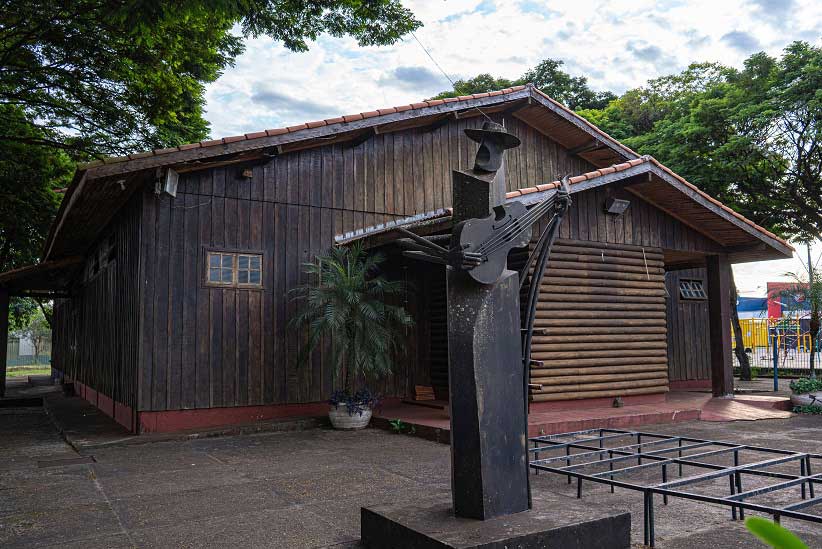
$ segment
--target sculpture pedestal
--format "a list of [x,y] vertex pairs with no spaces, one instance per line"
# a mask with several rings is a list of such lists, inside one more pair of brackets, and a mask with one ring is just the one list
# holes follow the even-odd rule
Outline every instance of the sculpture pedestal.
[[630,513],[610,512],[597,512],[572,499],[554,495],[550,499],[540,494],[533,494],[533,508],[527,511],[482,521],[454,517],[449,494],[445,492],[414,503],[361,508],[361,542],[366,548],[419,549],[467,548],[484,549],[624,549],[630,548]]
[[453,507],[457,516],[475,519],[485,519],[528,510],[528,468],[526,460],[527,439],[524,400],[524,374],[521,353],[520,317],[518,273],[506,269],[495,284],[479,285],[464,272],[449,271],[447,275],[448,308],[449,382]]

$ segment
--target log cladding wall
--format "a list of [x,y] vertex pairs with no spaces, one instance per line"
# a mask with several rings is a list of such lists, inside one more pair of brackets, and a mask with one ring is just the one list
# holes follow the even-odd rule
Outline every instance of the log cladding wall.
[[[532,401],[545,401],[660,393],[668,390],[668,345],[671,322],[667,318],[663,249],[696,252],[716,252],[719,247],[702,235],[632,194],[617,188],[602,188],[572,194],[572,205],[561,226],[540,291],[536,327],[547,330],[546,335],[534,335],[532,359],[543,361],[542,367],[532,366],[532,382],[542,384],[544,388],[532,392]],[[620,216],[605,215],[603,207],[608,196],[628,199],[632,202],[626,213]],[[689,345],[681,340],[680,324],[674,324],[676,345]],[[706,322],[702,327],[692,325],[691,332],[702,330],[707,338]],[[512,257],[514,265],[523,258],[521,253]],[[700,349],[696,353],[708,352],[707,340]]]
[[684,279],[702,280],[705,291],[709,291],[706,270],[702,268],[667,272],[666,287],[668,291],[667,312],[669,320],[668,343],[669,378],[674,381],[711,380],[710,348],[709,333],[707,329],[709,322],[707,300],[697,300],[681,299],[679,292],[679,280]]
[[72,289],[70,298],[56,300],[54,311],[54,329],[53,364],[56,369],[96,391],[118,402],[134,409],[137,403],[138,330],[140,301],[137,275],[140,243],[141,197],[134,197],[124,208],[88,252],[85,266],[80,278]]
[[[334,234],[451,205],[451,170],[470,168],[477,145],[466,138],[463,129],[482,126],[479,117],[455,120],[434,129],[420,128],[375,135],[359,145],[339,144],[285,153],[264,164],[206,169],[181,175],[176,198],[145,193],[143,233],[143,289],[145,301],[142,313],[140,392],[140,410],[166,410],[323,401],[333,389],[328,347],[314,353],[310,365],[298,366],[295,360],[301,336],[286,329],[296,305],[289,302],[289,291],[305,280],[301,266],[332,246]],[[507,185],[513,189],[555,179],[565,173],[580,173],[592,168],[587,162],[571,156],[559,145],[518,119],[508,116],[505,125],[522,139],[522,146],[508,154]],[[441,360],[429,344],[429,320],[423,312],[427,299],[411,299],[408,304],[418,323],[409,331],[405,354],[398,358],[397,373],[381,389],[388,395],[411,395],[414,384],[431,384],[431,360]],[[205,252],[209,249],[259,251],[264,254],[264,290],[220,289],[204,285]],[[413,278],[418,265],[412,263],[405,272]],[[426,278],[421,276],[419,291],[426,292]]]
[[531,379],[544,387],[531,393],[533,401],[544,401],[659,393],[667,390],[666,327],[663,253],[660,248],[565,240],[557,240],[540,291],[531,356],[544,364],[532,366]]

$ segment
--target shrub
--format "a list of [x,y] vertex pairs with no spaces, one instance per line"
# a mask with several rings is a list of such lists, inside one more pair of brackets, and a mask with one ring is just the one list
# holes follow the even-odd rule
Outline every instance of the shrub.
[[805,394],[818,391],[822,391],[822,379],[800,378],[792,381],[791,380],[790,387],[794,394]]

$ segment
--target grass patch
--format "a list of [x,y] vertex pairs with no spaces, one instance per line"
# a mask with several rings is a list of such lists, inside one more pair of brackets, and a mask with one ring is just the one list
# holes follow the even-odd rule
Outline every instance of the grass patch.
[[51,367],[39,366],[34,367],[30,366],[25,366],[23,367],[9,367],[6,374],[8,378],[17,377],[22,377],[36,375],[51,375]]

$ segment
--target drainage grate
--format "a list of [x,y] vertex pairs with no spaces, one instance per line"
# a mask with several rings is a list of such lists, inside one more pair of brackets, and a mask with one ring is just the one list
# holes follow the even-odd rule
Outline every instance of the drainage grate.
[[[822,484],[822,473],[812,474],[812,462],[822,462],[822,455],[709,440],[616,429],[593,429],[531,438],[533,445],[530,466],[537,473],[545,471],[567,476],[569,484],[574,477],[577,481],[577,498],[582,497],[583,480],[608,485],[612,493],[616,487],[644,493],[644,543],[654,547],[654,496],[661,495],[665,505],[671,496],[731,507],[731,520],[744,519],[745,509],[772,515],[776,522],[785,517],[822,524],[822,516],[799,511],[822,503],[822,497],[815,496],[814,484]],[[799,486],[801,499],[788,504],[772,505],[745,501],[755,497],[782,491]],[[728,496],[682,490],[686,486],[728,478]],[[743,478],[751,479],[776,478],[777,482],[743,490]],[[733,458],[733,465],[724,465],[705,461],[720,456]],[[683,467],[695,468],[704,472],[683,477]],[[783,470],[788,463],[798,468],[799,475]],[[630,481],[624,478],[642,472],[646,478]],[[678,478],[669,481],[669,467],[676,468]],[[625,464],[636,459],[636,465]]]
[[95,463],[96,461],[93,456],[81,456],[83,457],[58,459],[52,460],[45,460],[37,461],[38,468],[46,468],[80,464]]

